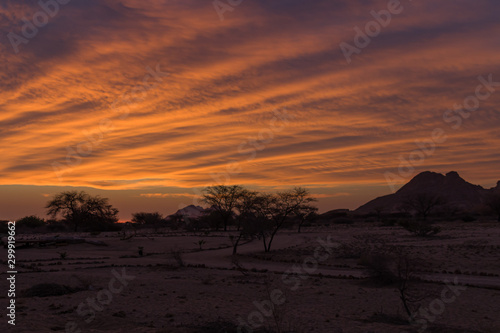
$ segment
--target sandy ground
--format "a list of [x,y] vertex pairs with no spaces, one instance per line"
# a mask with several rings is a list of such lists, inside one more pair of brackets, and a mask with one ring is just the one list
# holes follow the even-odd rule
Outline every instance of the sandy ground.
[[[128,240],[121,240],[118,233],[107,233],[91,236],[87,233],[74,234],[70,236],[105,241],[109,246],[83,244],[21,249],[17,250],[16,309],[16,327],[8,324],[3,310],[0,329],[15,332],[224,332],[223,323],[244,324],[256,331],[267,326],[276,332],[444,332],[500,332],[500,225],[494,223],[444,224],[441,233],[431,238],[416,238],[399,227],[381,227],[368,224],[307,228],[300,234],[293,230],[286,230],[278,234],[271,253],[264,253],[261,241],[255,240],[240,246],[237,260],[232,259],[231,241],[226,233],[195,235],[191,233],[177,233],[140,235]],[[444,304],[443,308],[425,318],[426,323],[413,326],[409,325],[397,289],[393,286],[382,286],[369,279],[361,258],[368,251],[404,252],[422,261],[415,270],[415,274],[433,282],[416,282],[410,287],[424,299],[414,305],[416,310]],[[40,297],[22,297],[21,292],[39,283],[56,283],[86,290],[60,296]],[[439,303],[446,280],[470,285],[460,288],[452,301]],[[6,273],[2,273],[1,308],[6,309],[7,301]],[[180,266],[172,252],[179,252],[185,266]],[[322,260],[317,267],[310,259],[320,255]],[[336,245],[327,250],[321,248],[321,242]],[[273,314],[267,306],[274,299],[276,303]],[[99,298],[92,311],[88,303]],[[294,269],[301,275],[283,274]],[[144,256],[138,256],[138,247],[143,247]],[[205,240],[200,252],[198,240]],[[30,235],[23,238],[37,238],[41,235]],[[1,272],[7,272],[4,261]]]

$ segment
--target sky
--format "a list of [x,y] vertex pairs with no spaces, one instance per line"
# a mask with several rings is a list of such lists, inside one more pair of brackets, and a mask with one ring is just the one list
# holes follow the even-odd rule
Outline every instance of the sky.
[[261,191],[279,191],[302,185],[319,199],[320,212],[338,208],[355,208],[376,197],[391,193],[421,171],[457,172],[468,181],[490,188],[500,179],[500,38],[500,2],[493,0],[386,0],[241,0],[58,0],[3,0],[0,7],[0,219],[14,219],[33,214],[45,216],[44,204],[56,193],[69,190],[82,190],[109,198],[124,221],[137,211],[158,211],[167,215],[188,204],[197,204],[201,188],[216,184],[239,184]]

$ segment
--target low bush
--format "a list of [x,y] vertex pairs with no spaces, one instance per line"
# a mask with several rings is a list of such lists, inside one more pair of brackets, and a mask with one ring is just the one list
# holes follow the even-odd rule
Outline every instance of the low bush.
[[65,223],[57,221],[52,221],[48,223],[47,227],[46,227],[49,232],[63,232],[68,230],[68,229],[65,224]]
[[27,216],[20,219],[16,221],[16,227],[36,228],[45,226],[46,224],[45,220],[34,215],[30,215],[32,216]]
[[398,219],[392,218],[383,218],[381,222],[381,225],[384,226],[394,226],[398,224]]
[[413,234],[420,237],[425,237],[435,235],[441,232],[441,228],[437,226],[433,226],[430,222],[424,221],[411,221],[405,220],[407,221],[400,222],[400,226],[401,226],[408,231]]
[[24,297],[42,297],[59,296],[74,293],[82,290],[78,288],[74,288],[67,286],[54,283],[40,283],[42,284],[37,284],[23,291],[21,294]]
[[213,322],[209,322],[202,325],[196,328],[194,332],[199,333],[234,333],[250,331],[256,333],[272,333],[274,332],[266,328],[247,330],[249,329],[241,329],[237,324],[219,319],[219,320]]
[[384,253],[376,252],[362,255],[358,262],[360,265],[365,266],[368,274],[372,280],[381,284],[386,285],[392,284],[398,281],[398,274],[397,269],[394,258]]
[[477,218],[471,214],[466,214],[462,215],[460,219],[464,222],[468,223],[477,221]]
[[332,220],[332,223],[335,224],[353,224],[354,222],[354,220],[350,218],[344,217],[340,217]]
[[185,262],[184,262],[181,250],[177,249],[173,249],[171,253],[173,258],[179,267],[185,267]]

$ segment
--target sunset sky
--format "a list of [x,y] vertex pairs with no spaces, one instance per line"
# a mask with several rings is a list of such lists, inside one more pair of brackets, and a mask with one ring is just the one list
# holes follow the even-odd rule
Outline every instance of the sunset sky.
[[[136,211],[159,211],[167,216],[186,204],[196,204],[200,188],[218,183],[239,184],[263,191],[273,191],[305,185],[319,200],[320,212],[336,208],[356,208],[372,198],[392,192],[386,178],[388,172],[398,176],[396,189],[424,169],[439,172],[457,171],[465,180],[490,188],[500,179],[500,83],[478,88],[482,81],[500,82],[500,3],[496,0],[403,0],[388,24],[375,36],[347,60],[340,46],[343,42],[355,47],[355,26],[364,31],[367,23],[375,20],[370,11],[387,10],[389,1],[351,0],[243,0],[238,6],[216,10],[212,0],[64,0],[46,16],[36,0],[8,0],[0,2],[0,219],[16,219],[29,214],[46,215],[43,206],[53,194],[73,188],[108,197],[125,221]],[[424,154],[415,141],[428,143],[440,128],[439,142],[408,172],[397,171],[402,159]],[[472,103],[476,111],[453,111],[466,100]],[[46,17],[48,21],[34,32],[25,26]],[[473,98],[478,90],[482,99]]]

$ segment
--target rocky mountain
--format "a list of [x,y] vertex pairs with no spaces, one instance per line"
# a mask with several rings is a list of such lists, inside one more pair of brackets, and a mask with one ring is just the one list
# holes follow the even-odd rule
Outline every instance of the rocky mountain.
[[419,174],[395,193],[377,198],[363,205],[354,211],[357,213],[364,214],[375,212],[381,210],[386,213],[391,213],[398,212],[407,200],[418,195],[423,194],[442,198],[448,207],[452,209],[466,211],[473,211],[479,209],[484,203],[486,196],[493,191],[500,191],[500,180],[497,184],[497,186],[491,189],[485,189],[481,186],[472,184],[461,178],[457,172],[452,171],[445,175],[438,173],[427,171]]
[[207,212],[208,208],[207,210],[200,206],[190,205],[178,210],[177,212],[173,214],[168,216],[167,219],[170,219],[176,216],[179,216],[193,218],[197,218],[203,215]]

